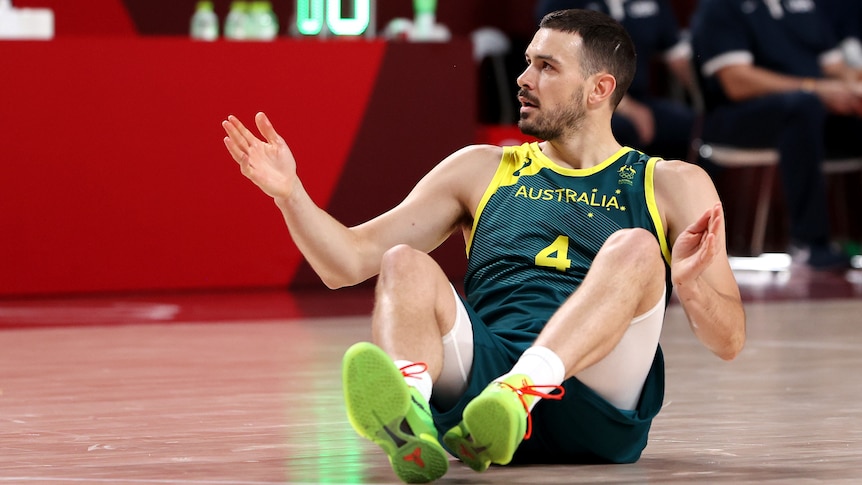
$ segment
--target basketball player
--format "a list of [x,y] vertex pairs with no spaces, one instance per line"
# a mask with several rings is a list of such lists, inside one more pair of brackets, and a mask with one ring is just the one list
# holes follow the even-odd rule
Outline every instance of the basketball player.
[[[650,424],[662,405],[665,371],[658,341],[672,282],[696,337],[721,359],[733,359],[744,345],[745,325],[739,291],[726,256],[723,210],[709,177],[697,166],[677,161],[663,161],[619,145],[611,133],[610,118],[634,74],[635,52],[627,33],[618,23],[598,11],[568,10],[546,15],[526,52],[527,67],[519,77],[520,128],[545,142],[512,147],[472,146],[455,152],[426,175],[397,207],[363,224],[346,228],[314,204],[297,178],[295,159],[264,113],[255,117],[262,141],[233,116],[224,122],[226,147],[245,175],[277,202],[293,239],[322,280],[331,288],[356,284],[378,274],[371,343],[359,342],[346,351],[342,368],[347,414],[357,432],[382,447],[397,475],[405,482],[427,482],[441,477],[449,468],[445,447],[476,471],[511,462],[636,462],[645,446]],[[464,298],[460,296],[428,253],[456,230],[464,234],[468,259]]]

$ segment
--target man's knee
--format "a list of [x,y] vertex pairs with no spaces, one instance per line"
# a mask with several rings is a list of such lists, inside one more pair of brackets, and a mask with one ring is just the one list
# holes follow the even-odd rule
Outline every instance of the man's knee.
[[405,244],[399,244],[386,251],[382,258],[378,282],[378,286],[385,285],[394,285],[413,284],[421,282],[425,284],[441,284],[441,280],[448,284],[448,280],[440,267],[432,257],[423,251],[417,250]]
[[602,247],[599,254],[617,264],[625,265],[631,269],[646,266],[652,271],[662,269],[664,264],[660,246],[655,236],[646,229],[639,228],[620,229],[611,235]]
[[629,228],[627,229],[621,229],[611,234],[603,246],[602,250],[622,252],[626,254],[643,252],[648,253],[656,252],[660,257],[660,248],[656,237],[648,230],[641,228]]
[[423,265],[427,264],[426,259],[431,259],[428,255],[405,244],[399,244],[387,250],[383,255],[381,260],[380,275],[381,280],[388,278],[398,278],[405,275],[410,275]]
[[642,290],[642,298],[640,298],[634,316],[641,315],[648,311],[655,306],[658,297],[666,291],[666,283],[667,269],[660,245],[654,235],[645,229],[635,228],[620,230],[611,235],[599,253],[609,270],[623,272],[628,280]]
[[399,244],[385,251],[381,260],[381,273],[386,272],[396,272],[404,269],[405,266],[409,266],[411,263],[417,256],[418,251],[405,244]]
[[394,246],[384,253],[381,263],[381,269],[376,288],[377,298],[385,298],[391,302],[400,301],[415,310],[419,309],[435,316],[442,335],[446,333],[452,328],[455,316],[455,296],[447,275],[432,257],[426,253],[403,244]]

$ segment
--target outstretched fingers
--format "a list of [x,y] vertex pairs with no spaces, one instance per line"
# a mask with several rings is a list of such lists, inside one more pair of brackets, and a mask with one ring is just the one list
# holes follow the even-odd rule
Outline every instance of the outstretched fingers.
[[711,262],[718,252],[718,238],[723,218],[722,208],[720,203],[716,203],[712,208],[704,214],[706,221],[706,225],[700,249],[700,258],[705,263]]
[[270,143],[274,145],[283,144],[284,142],[281,136],[276,131],[267,116],[262,112],[258,112],[255,117],[255,122],[258,129],[268,143]]
[[709,229],[709,233],[717,235],[721,229],[722,222],[724,218],[723,210],[721,202],[717,202],[713,207],[711,211]]
[[224,139],[224,142],[230,154],[238,163],[242,163],[247,158],[248,144],[233,121],[239,122],[232,116],[222,122],[222,126],[227,135]]
[[240,148],[231,138],[230,136],[225,136],[223,141],[228,151],[231,156],[237,163],[241,165],[248,162],[248,157],[245,151]]
[[227,121],[232,129],[232,130],[227,133],[236,135],[232,137],[237,144],[241,146],[251,146],[256,142],[260,141],[235,115],[229,115]]
[[699,218],[686,229],[688,233],[697,234],[702,234],[704,237],[709,234],[715,235],[720,231],[723,215],[720,203],[716,203],[713,207],[704,212]]
[[687,228],[687,231],[693,234],[702,234],[710,229],[711,223],[713,216],[713,210],[708,210],[701,215],[698,219]]

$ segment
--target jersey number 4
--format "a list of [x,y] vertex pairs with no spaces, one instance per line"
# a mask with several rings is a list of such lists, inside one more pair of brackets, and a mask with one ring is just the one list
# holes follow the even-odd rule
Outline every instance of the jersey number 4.
[[535,257],[535,262],[536,266],[547,267],[554,268],[561,271],[565,271],[571,267],[571,260],[567,258],[569,246],[569,238],[566,236],[559,235],[553,243],[540,251]]

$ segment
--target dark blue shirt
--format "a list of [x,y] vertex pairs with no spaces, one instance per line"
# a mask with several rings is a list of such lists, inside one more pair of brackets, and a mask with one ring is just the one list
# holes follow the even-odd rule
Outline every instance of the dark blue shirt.
[[817,5],[825,14],[830,22],[837,39],[843,41],[850,38],[862,39],[862,0],[817,0]]
[[656,55],[664,54],[682,42],[678,24],[668,0],[623,0],[619,2],[620,8],[611,9],[612,0],[538,0],[536,8],[536,16],[539,21],[545,14],[558,10],[575,8],[599,11],[614,17],[628,32],[636,48],[637,54],[636,73],[628,93],[637,99],[647,97],[650,93],[650,64]]
[[722,68],[739,64],[751,64],[773,71],[801,77],[823,77],[822,64],[830,61],[830,56],[841,55],[837,50],[838,42],[823,12],[816,7],[815,0],[701,0],[693,18],[691,26],[695,63],[701,77],[708,108],[730,103],[713,75]]

